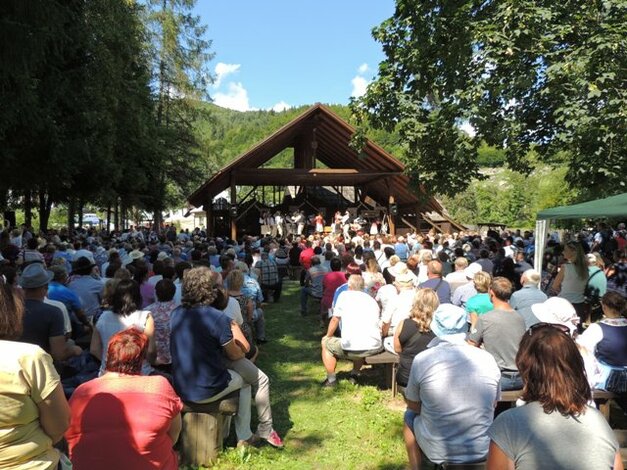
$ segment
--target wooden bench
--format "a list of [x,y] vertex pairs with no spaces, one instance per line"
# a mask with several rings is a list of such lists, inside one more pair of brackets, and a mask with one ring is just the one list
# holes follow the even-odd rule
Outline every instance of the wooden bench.
[[179,441],[181,458],[181,464],[196,467],[203,466],[208,467],[214,462],[222,449],[224,438],[228,436],[231,419],[238,411],[239,401],[239,389],[217,401],[205,404],[186,403],[183,408],[182,427],[181,436]]
[[[610,409],[610,400],[616,397],[612,392],[610,392],[603,390],[595,390],[593,392],[593,399],[597,405],[599,410],[609,423]],[[498,403],[515,403],[522,393],[522,390],[513,390],[511,391],[505,391],[501,392],[501,398]]]
[[365,357],[365,363],[371,365],[384,365],[384,375],[386,383],[391,389],[394,397],[398,394],[398,387],[396,381],[396,377],[399,361],[399,356],[386,351],[380,353],[372,356]]

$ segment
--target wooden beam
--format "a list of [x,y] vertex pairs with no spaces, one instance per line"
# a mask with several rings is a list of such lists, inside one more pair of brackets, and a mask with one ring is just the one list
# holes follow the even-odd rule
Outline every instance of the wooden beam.
[[252,169],[239,169],[233,172],[232,179],[237,185],[256,185],[261,186],[284,185],[288,181],[290,185],[297,186],[353,186],[392,176],[399,175],[401,172],[387,172],[341,168],[337,169]]
[[[230,190],[231,200],[231,205],[237,205],[237,194],[235,180],[231,178]],[[236,217],[230,216],[231,239],[236,241],[237,237],[237,224]]]

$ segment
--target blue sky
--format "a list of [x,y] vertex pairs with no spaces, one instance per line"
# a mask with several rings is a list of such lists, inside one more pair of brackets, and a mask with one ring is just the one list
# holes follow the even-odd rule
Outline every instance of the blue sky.
[[216,55],[210,66],[218,80],[208,91],[216,104],[238,110],[263,109],[280,109],[318,102],[347,104],[351,95],[362,93],[366,83],[372,79],[383,56],[380,45],[372,38],[371,29],[394,14],[394,0],[389,0],[198,0],[196,11],[208,28],[207,37],[213,41],[212,50]]

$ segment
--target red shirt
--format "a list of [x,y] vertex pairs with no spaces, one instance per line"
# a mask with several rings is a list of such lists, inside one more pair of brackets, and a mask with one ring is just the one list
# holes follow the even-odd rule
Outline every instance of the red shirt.
[[345,273],[340,271],[333,271],[325,274],[323,281],[323,296],[321,302],[322,307],[326,309],[330,308],[332,305],[334,295],[337,288],[343,284],[347,282]]
[[314,255],[314,251],[313,248],[309,247],[310,248],[305,248],[300,254],[299,260],[304,269],[309,269],[311,266],[311,259]]
[[70,457],[75,470],[99,470],[122,469],[144,470],[153,469],[178,470],[177,456],[173,450],[173,442],[167,433],[172,421],[181,411],[183,404],[167,380],[160,376],[114,376],[108,375],[86,382],[77,388],[70,399],[71,417],[70,427],[65,435],[69,446]]

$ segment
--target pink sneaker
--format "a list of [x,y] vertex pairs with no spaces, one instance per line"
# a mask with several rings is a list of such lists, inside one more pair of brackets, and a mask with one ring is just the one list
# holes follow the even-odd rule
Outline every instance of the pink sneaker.
[[267,443],[276,448],[283,448],[284,445],[282,440],[278,434],[275,430],[272,430],[272,431],[269,436],[264,439],[268,442]]

